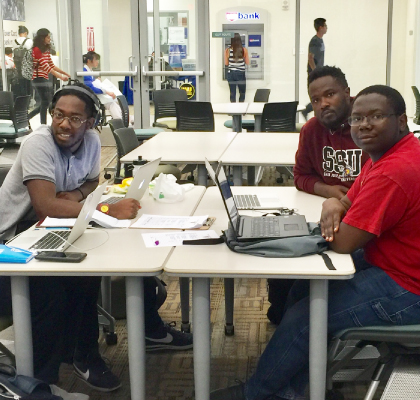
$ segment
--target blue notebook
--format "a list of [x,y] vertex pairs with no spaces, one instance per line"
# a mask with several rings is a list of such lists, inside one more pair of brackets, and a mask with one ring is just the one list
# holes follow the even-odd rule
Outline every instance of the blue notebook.
[[33,252],[15,247],[4,245],[0,245],[0,263],[26,263],[30,261],[35,255]]

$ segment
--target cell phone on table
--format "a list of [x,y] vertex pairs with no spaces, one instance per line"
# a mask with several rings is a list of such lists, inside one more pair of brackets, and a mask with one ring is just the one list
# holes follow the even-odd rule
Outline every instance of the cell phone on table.
[[35,257],[35,259],[42,261],[65,262],[76,263],[80,262],[87,257],[87,253],[72,252],[50,251],[40,251]]

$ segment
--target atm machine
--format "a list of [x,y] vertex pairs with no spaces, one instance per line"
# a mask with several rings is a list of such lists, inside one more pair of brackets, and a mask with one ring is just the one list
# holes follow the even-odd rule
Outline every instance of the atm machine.
[[[243,46],[247,48],[250,62],[246,72],[247,79],[256,80],[264,80],[264,24],[222,24],[223,32],[230,32],[239,33],[241,37]],[[223,52],[231,45],[231,38],[225,38],[224,41]],[[223,64],[223,79],[226,80],[226,69]],[[224,63],[224,53],[221,61]]]

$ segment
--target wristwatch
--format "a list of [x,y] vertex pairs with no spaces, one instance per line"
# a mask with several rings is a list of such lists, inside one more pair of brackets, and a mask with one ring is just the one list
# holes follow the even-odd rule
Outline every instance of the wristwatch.
[[101,212],[109,215],[109,205],[105,203],[100,203],[99,205],[99,209]]

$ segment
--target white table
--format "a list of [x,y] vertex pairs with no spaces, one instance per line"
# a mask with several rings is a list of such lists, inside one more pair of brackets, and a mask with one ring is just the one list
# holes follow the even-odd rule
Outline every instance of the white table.
[[[11,275],[12,287],[13,315],[15,338],[16,360],[18,373],[33,376],[33,361],[29,293],[29,276],[42,275],[57,275],[68,276],[73,275],[106,276],[113,275],[126,276],[127,322],[131,395],[131,400],[145,400],[145,351],[143,276],[158,276],[162,271],[165,263],[174,249],[170,247],[154,248],[146,248],[140,234],[151,230],[131,229],[121,229],[95,230],[89,229],[74,243],[79,249],[86,249],[88,256],[83,262],[74,264],[69,263],[41,262],[37,260],[32,260],[26,264],[0,264],[0,275]],[[179,203],[167,204],[156,202],[150,195],[141,200],[142,213],[174,215],[192,215],[206,188],[197,186],[193,190],[187,192],[184,201]],[[18,246],[19,242],[30,236],[30,231],[26,231],[15,241],[14,245]]]
[[207,186],[207,172],[204,163],[205,157],[211,162],[217,162],[234,138],[235,138],[236,132],[176,132],[161,132],[123,157],[120,162],[131,162],[138,159],[139,155],[144,160],[150,161],[155,159],[161,157],[161,162],[166,164],[177,163],[198,164],[198,185]]
[[[350,256],[335,253],[331,251],[327,252],[337,270],[329,270],[319,255],[297,258],[270,259],[235,253],[229,250],[225,244],[210,246],[184,246],[176,248],[164,268],[169,275],[193,277],[193,316],[195,395],[196,400],[208,400],[210,388],[210,278],[215,277],[239,278],[244,277],[310,279],[310,400],[323,400],[325,395],[325,386],[327,355],[327,335],[328,279],[350,279],[355,271]],[[277,192],[286,207],[297,208],[300,213],[305,214],[308,221],[318,221],[323,198],[300,192],[292,187],[236,187],[232,189],[235,194],[248,193],[269,194],[271,198]],[[227,219],[218,188],[208,188],[196,211],[197,215],[204,213],[217,217],[212,229],[218,232],[227,227]]]
[[[295,155],[298,148],[299,138],[299,133],[259,132],[240,132],[235,138],[223,154],[219,160],[223,165],[233,165],[233,181],[235,186],[240,186],[242,183],[242,166],[293,166],[295,163]],[[256,179],[251,175],[248,176],[248,184],[253,185]]]
[[243,102],[241,103],[212,103],[213,113],[216,114],[224,114],[231,115],[233,120],[232,131],[237,132],[242,132],[242,115],[245,115],[247,111],[249,103]]

